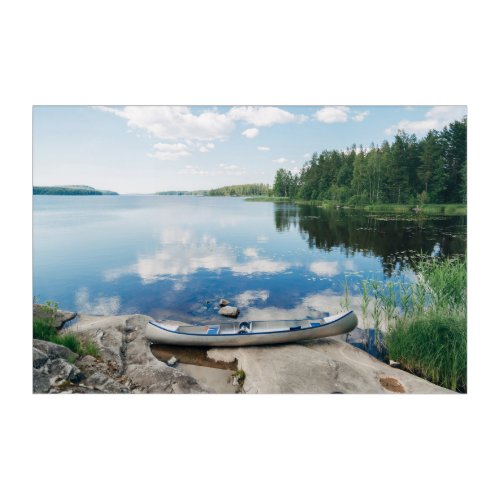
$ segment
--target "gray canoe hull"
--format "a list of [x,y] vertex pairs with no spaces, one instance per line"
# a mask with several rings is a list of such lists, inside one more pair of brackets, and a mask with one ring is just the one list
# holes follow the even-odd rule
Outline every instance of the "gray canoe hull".
[[220,347],[231,346],[248,346],[278,344],[345,334],[353,330],[357,325],[357,318],[353,310],[349,312],[316,320],[294,320],[243,322],[247,327],[247,331],[240,331],[242,323],[238,322],[223,323],[218,325],[192,326],[183,326],[171,325],[167,323],[163,324],[151,321],[147,324],[146,337],[152,343],[176,345]]

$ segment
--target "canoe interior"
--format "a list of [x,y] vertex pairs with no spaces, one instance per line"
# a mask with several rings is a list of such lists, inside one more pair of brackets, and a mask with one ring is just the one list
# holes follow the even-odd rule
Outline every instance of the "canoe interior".
[[168,330],[180,333],[202,335],[231,335],[238,334],[243,329],[248,333],[260,333],[286,331],[317,327],[325,324],[324,319],[316,319],[312,320],[286,320],[264,321],[236,322],[232,322],[208,325],[191,326],[155,325],[162,326]]

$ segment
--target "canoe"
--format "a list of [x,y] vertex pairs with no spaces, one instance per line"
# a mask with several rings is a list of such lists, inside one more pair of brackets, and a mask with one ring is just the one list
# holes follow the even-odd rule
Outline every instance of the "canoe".
[[357,326],[357,318],[353,310],[337,315],[311,320],[284,320],[231,322],[207,325],[179,325],[149,321],[146,330],[146,337],[151,343],[191,346],[208,346],[212,347],[235,346],[250,346],[286,343],[338,335],[348,333]]

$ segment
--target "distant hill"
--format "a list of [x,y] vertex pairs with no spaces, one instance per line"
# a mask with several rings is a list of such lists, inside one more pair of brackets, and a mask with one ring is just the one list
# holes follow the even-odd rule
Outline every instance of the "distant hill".
[[118,193],[113,191],[105,190],[97,190],[93,187],[82,185],[67,185],[65,186],[33,186],[33,194],[36,195],[118,195]]

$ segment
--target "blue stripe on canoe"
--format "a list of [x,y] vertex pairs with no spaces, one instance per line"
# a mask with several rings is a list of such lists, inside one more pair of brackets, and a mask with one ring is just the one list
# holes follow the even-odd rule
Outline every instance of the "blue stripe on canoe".
[[311,327],[316,327],[321,326],[321,323],[317,322],[310,322]]
[[[150,320],[148,323],[160,329],[171,333],[175,333],[180,335],[195,336],[206,336],[206,334],[201,334],[182,332],[170,330],[159,324],[155,322]],[[351,314],[354,314],[354,311],[351,310],[342,316],[333,321],[319,326],[323,326],[336,323]],[[272,331],[268,332],[250,333],[246,335],[265,335],[284,332],[282,331]],[[224,334],[223,337],[238,336],[242,334],[237,333],[235,334]],[[317,328],[312,326],[308,328],[302,328],[301,331],[310,330],[308,329]]]

